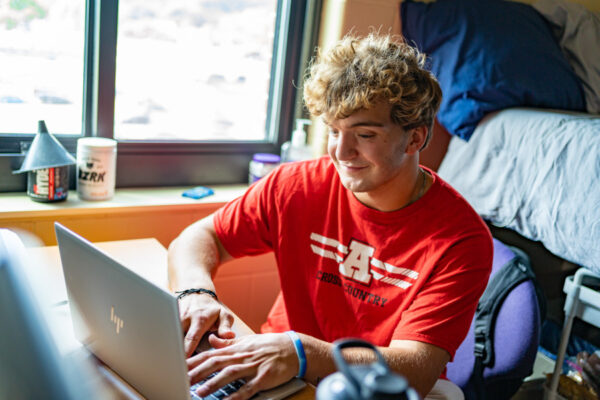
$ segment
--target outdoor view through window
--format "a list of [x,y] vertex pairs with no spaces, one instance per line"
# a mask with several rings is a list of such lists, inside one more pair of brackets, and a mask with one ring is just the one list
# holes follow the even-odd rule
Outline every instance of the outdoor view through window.
[[85,9],[84,2],[67,0],[46,1],[26,0],[0,0],[0,111],[0,133],[35,133],[37,129],[37,120],[45,119],[48,127],[54,133],[81,134],[82,120]]
[[[116,68],[114,138],[121,140],[264,140],[266,133],[265,129],[277,4],[277,0],[119,0]],[[0,0],[0,81],[0,133],[33,133],[38,119],[45,119],[51,132],[81,134],[82,117],[85,9],[84,1],[62,0]]]
[[276,11],[276,0],[205,0],[201,1],[179,0],[120,0],[116,72],[115,138],[136,140],[145,139],[174,140],[178,139],[201,140],[261,140],[265,138],[265,129]]

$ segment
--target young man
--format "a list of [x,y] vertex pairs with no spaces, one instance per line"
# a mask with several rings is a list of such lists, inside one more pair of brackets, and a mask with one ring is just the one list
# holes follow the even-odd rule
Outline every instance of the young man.
[[[294,346],[295,335],[285,331],[296,330],[307,359],[304,378],[313,383],[335,371],[330,342],[343,337],[359,337],[377,345],[392,369],[405,376],[423,397],[429,393],[468,331],[478,300],[486,286],[492,264],[492,241],[487,227],[464,199],[433,172],[419,165],[419,151],[427,144],[442,95],[435,78],[423,68],[424,56],[415,49],[391,37],[373,35],[363,38],[346,37],[313,64],[304,88],[304,102],[313,116],[321,116],[330,127],[328,157],[284,165],[249,188],[247,192],[215,213],[185,229],[169,248],[170,277],[176,290],[199,288],[215,291],[211,276],[220,264],[232,258],[274,251],[277,260],[282,292],[262,331],[269,332],[235,339],[231,331],[232,315],[209,293],[200,291],[179,299],[192,384],[218,370],[222,371],[198,390],[203,396],[231,381],[243,377],[247,381],[235,399],[246,399],[260,390],[276,386],[299,374],[304,368]],[[205,332],[217,329],[208,339],[215,350],[190,356]],[[356,348],[343,352],[351,362],[365,362],[365,353]]]

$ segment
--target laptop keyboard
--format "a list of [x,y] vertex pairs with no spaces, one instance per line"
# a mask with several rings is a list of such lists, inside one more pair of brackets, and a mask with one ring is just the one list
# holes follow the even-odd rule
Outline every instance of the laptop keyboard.
[[195,400],[220,400],[232,394],[241,388],[245,383],[244,379],[239,379],[228,384],[222,387],[216,391],[206,397],[202,397],[198,396],[195,392],[198,388],[201,385],[209,379],[216,375],[219,372],[214,372],[205,379],[191,386],[190,390],[191,398]]

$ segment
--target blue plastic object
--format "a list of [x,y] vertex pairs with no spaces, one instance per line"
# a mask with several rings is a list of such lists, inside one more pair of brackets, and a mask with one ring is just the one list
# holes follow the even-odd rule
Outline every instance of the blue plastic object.
[[198,186],[191,189],[185,190],[182,194],[183,197],[187,197],[195,199],[200,199],[214,194],[214,190],[210,188],[202,186]]

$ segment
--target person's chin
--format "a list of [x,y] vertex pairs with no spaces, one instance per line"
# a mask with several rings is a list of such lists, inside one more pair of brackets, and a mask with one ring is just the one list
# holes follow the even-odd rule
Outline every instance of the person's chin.
[[359,193],[365,191],[365,183],[359,180],[349,178],[345,177],[347,178],[340,179],[344,187],[354,193]]

